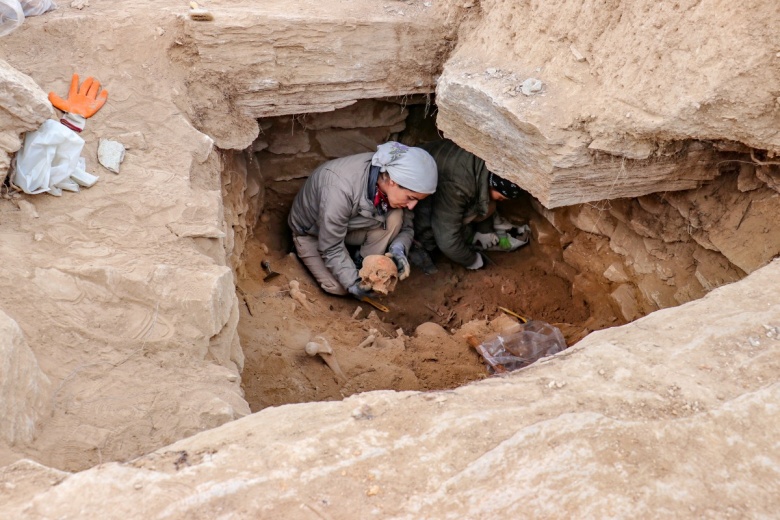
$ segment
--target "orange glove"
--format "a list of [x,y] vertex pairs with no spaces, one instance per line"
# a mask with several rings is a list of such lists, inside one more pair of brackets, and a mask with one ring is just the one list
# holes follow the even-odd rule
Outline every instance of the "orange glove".
[[79,133],[85,125],[86,119],[94,115],[105,103],[109,93],[104,89],[98,94],[100,87],[100,82],[91,77],[86,78],[79,89],[79,75],[74,73],[71,82],[67,101],[52,92],[49,93],[49,100],[55,107],[67,113],[60,122]]

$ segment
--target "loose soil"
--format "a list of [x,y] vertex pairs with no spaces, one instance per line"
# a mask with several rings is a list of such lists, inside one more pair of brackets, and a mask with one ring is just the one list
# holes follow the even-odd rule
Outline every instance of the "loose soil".
[[[484,337],[516,320],[499,309],[499,305],[527,317],[558,325],[570,346],[594,328],[593,323],[618,323],[614,316],[594,316],[584,299],[573,295],[570,281],[554,272],[554,266],[561,263],[561,249],[532,243],[512,253],[491,252],[492,264],[479,271],[469,271],[442,256],[434,257],[438,272],[429,276],[413,267],[411,277],[399,283],[396,291],[381,300],[391,311],[385,314],[348,297],[335,297],[324,293],[290,250],[285,205],[275,203],[272,191],[264,214],[247,246],[244,276],[237,285],[241,309],[239,332],[246,359],[242,380],[247,399],[253,411],[274,405],[319,400],[335,400],[360,392],[382,389],[407,390],[430,390],[454,388],[489,375],[479,356],[467,343],[466,336]],[[306,356],[303,346],[317,334],[327,337],[348,380],[342,385],[321,358]],[[308,311],[290,297],[288,282],[298,280],[310,303]],[[542,218],[526,210],[509,212],[516,223]],[[268,259],[273,270],[281,274],[265,282],[265,272],[259,264]],[[372,332],[378,339],[371,346],[358,347]],[[357,306],[363,310],[353,318]]]

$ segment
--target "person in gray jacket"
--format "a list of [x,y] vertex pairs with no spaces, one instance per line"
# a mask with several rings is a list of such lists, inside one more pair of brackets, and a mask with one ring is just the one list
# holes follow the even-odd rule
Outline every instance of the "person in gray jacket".
[[511,229],[512,225],[490,217],[495,217],[496,202],[519,197],[524,193],[519,186],[491,172],[483,160],[449,140],[440,140],[419,145],[434,157],[438,170],[438,188],[435,195],[418,206],[415,211],[415,239],[422,245],[422,249],[415,248],[413,261],[429,272],[436,271],[427,253],[437,248],[451,260],[473,270],[481,268],[485,263],[479,250],[493,250],[512,251],[527,243],[529,231],[525,225],[521,229],[524,235],[517,238],[501,231]]
[[377,153],[363,153],[329,161],[317,167],[295,197],[288,219],[296,252],[325,292],[337,295],[350,294],[359,299],[372,294],[361,286],[357,267],[346,246],[356,246],[358,263],[368,256],[389,253],[398,268],[400,281],[409,276],[410,268],[407,256],[413,237],[413,209],[418,202],[436,191],[437,173],[436,163],[429,153],[419,148],[409,147],[396,142],[389,142],[378,146]]

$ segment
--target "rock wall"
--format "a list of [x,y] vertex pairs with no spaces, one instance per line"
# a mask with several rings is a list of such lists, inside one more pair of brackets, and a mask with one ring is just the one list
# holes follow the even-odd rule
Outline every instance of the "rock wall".
[[[88,467],[105,460],[127,459],[173,441],[248,414],[249,410],[241,391],[239,374],[244,360],[237,334],[238,309],[233,274],[226,263],[219,161],[211,138],[196,130],[175,105],[173,92],[185,90],[183,81],[173,73],[166,57],[178,20],[167,6],[150,11],[141,3],[121,7],[94,4],[82,10],[66,6],[42,16],[28,18],[20,29],[0,40],[0,57],[29,76],[8,92],[38,92],[24,99],[45,101],[44,90],[66,94],[73,72],[97,77],[109,92],[108,104],[89,120],[83,134],[87,169],[101,177],[94,187],[58,197],[18,195],[0,201],[0,266],[0,309],[17,323],[52,389],[45,405],[51,412],[42,418],[35,440],[17,450],[51,466],[69,469]],[[99,138],[110,138],[126,144],[127,152],[118,175],[99,167],[96,154]],[[41,111],[32,111],[36,116],[17,131],[33,127]],[[3,107],[15,98],[2,97]],[[46,100],[46,118],[52,109]]]
[[251,152],[234,152],[228,151],[223,153],[222,179],[222,193],[225,215],[225,229],[226,235],[224,247],[228,262],[238,279],[244,275],[243,261],[247,239],[252,237],[254,228],[265,204],[265,182],[258,166],[257,161]]
[[306,0],[291,4],[282,0],[264,1],[262,11],[239,2],[235,5],[214,6],[215,21],[207,24],[189,23],[183,25],[169,53],[173,62],[182,66],[188,85],[179,103],[199,128],[213,137],[220,148],[246,149],[258,134],[257,118],[273,116],[325,112],[351,105],[357,100],[431,92],[444,59],[452,47],[462,9],[458,1],[426,2],[417,1],[379,5],[369,0],[362,0],[336,5]]
[[296,193],[317,166],[331,159],[359,153],[375,152],[378,144],[398,138],[398,134],[406,128],[406,119],[409,114],[408,103],[417,103],[421,101],[411,97],[407,99],[387,100],[361,100],[349,106],[334,111],[300,115],[295,117],[285,116],[261,119],[261,135],[252,147],[256,155],[259,167],[268,188],[274,195],[274,202],[288,210]]
[[[686,1],[661,5],[651,0],[611,0],[599,4],[583,1],[552,4],[502,0],[482,0],[479,19],[462,32],[457,48],[446,64],[437,86],[438,124],[446,135],[486,160],[492,169],[518,182],[549,208],[696,187],[698,182],[714,177],[712,142],[737,142],[765,152],[770,157],[780,152],[780,111],[775,86],[780,83],[780,58],[776,44],[780,13],[772,2],[756,0],[738,6],[724,0]],[[538,92],[522,86],[528,80],[542,81]]]
[[671,307],[700,298],[713,289],[738,280],[768,263],[780,254],[780,230],[770,223],[780,221],[780,195],[771,185],[757,179],[754,166],[744,162],[733,171],[705,184],[700,189],[649,195],[633,199],[621,199],[548,210],[536,202],[535,209],[547,220],[532,222],[537,240],[542,244],[564,245],[562,260],[575,269],[568,274],[574,289],[593,305],[599,305],[595,293],[608,292],[615,311],[628,321],[662,308]]

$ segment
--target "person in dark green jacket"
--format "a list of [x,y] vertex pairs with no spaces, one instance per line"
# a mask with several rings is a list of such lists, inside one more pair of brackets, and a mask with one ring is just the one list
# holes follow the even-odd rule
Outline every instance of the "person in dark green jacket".
[[497,201],[516,198],[525,193],[519,186],[489,171],[483,160],[449,140],[440,140],[418,146],[430,153],[436,161],[438,172],[438,186],[435,194],[417,205],[415,209],[415,240],[422,245],[423,252],[418,250],[410,260],[419,262],[423,268],[433,266],[425,253],[437,248],[451,260],[470,269],[479,269],[485,264],[479,250],[496,250],[513,251],[526,243],[530,234],[528,228],[524,226],[522,237],[516,238],[500,230],[497,234],[495,227],[511,228],[512,226],[494,223],[493,218]]

